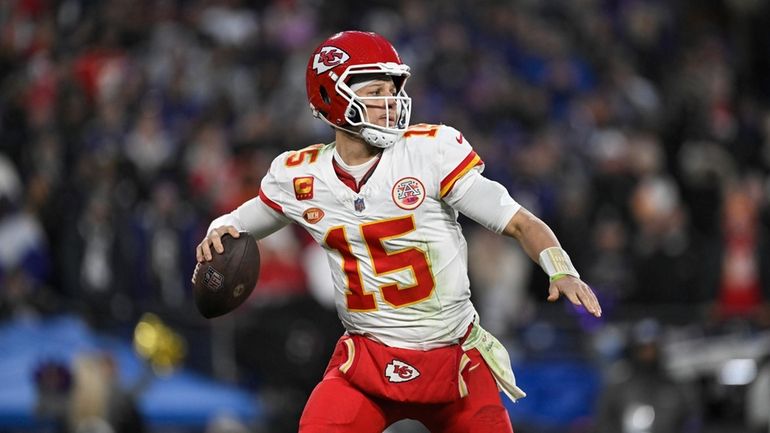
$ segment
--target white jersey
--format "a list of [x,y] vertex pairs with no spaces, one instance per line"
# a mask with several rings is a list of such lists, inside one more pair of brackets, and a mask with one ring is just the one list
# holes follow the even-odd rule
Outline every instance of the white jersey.
[[357,193],[354,179],[343,182],[333,161],[334,144],[316,145],[297,151],[286,152],[275,159],[262,182],[259,198],[272,209],[305,228],[327,252],[335,290],[335,303],[341,321],[349,333],[364,334],[391,346],[425,350],[455,343],[464,335],[476,312],[471,302],[467,266],[467,246],[457,219],[458,213],[443,200],[451,192],[455,182],[471,170],[483,170],[483,163],[460,132],[451,127],[421,124],[411,127],[400,141],[382,152],[380,160]]

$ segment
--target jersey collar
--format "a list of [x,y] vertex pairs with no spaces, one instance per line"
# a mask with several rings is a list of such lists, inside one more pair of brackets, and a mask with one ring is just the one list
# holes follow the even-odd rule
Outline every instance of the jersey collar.
[[355,178],[342,168],[337,162],[334,157],[331,158],[334,171],[339,180],[355,192],[359,193],[361,188],[370,178],[381,161],[381,155],[377,155],[377,159],[374,163],[364,175],[361,180],[361,182],[357,184]]

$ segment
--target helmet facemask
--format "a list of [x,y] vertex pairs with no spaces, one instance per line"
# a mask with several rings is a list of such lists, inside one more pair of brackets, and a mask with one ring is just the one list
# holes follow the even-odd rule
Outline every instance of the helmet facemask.
[[[358,129],[357,133],[369,144],[376,147],[384,148],[392,146],[401,138],[409,125],[411,110],[411,99],[404,90],[404,84],[409,75],[409,66],[393,63],[350,66],[336,82],[335,89],[348,103],[345,113],[345,119],[350,126]],[[351,76],[364,75],[370,76],[386,76],[392,79],[397,88],[396,95],[390,96],[358,96],[347,83],[351,81]],[[366,107],[382,109],[385,111],[385,127],[372,122]]]

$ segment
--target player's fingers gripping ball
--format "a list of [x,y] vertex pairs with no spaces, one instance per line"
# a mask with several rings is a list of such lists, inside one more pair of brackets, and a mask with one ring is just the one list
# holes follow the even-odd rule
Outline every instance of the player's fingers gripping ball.
[[228,233],[221,237],[223,253],[212,251],[212,260],[197,263],[192,276],[194,299],[199,312],[206,318],[213,318],[231,312],[243,303],[254,289],[259,276],[260,256],[257,244],[253,237],[244,232],[237,239]]

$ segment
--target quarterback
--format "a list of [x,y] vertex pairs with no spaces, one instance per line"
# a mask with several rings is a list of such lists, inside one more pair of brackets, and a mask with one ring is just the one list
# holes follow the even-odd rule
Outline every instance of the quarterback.
[[328,38],[311,54],[305,76],[311,112],[334,129],[335,141],[279,154],[262,180],[260,194],[231,212],[214,220],[196,252],[199,263],[212,259],[212,250],[223,251],[221,235],[248,232],[258,240],[290,223],[302,225],[327,252],[334,285],[336,309],[346,331],[339,341],[325,373],[306,404],[299,426],[300,433],[381,433],[388,425],[405,418],[417,419],[433,432],[513,432],[499,392],[514,400],[526,395],[516,384],[506,349],[479,325],[478,316],[470,299],[466,243],[457,220],[459,211],[492,231],[516,238],[529,256],[550,276],[548,300],[555,301],[562,295],[598,317],[602,311],[595,295],[581,278],[549,227],[517,203],[501,185],[482,176],[484,162],[461,132],[447,125],[409,124],[412,103],[404,88],[410,73],[391,44],[378,34],[348,30]]

